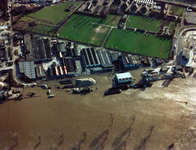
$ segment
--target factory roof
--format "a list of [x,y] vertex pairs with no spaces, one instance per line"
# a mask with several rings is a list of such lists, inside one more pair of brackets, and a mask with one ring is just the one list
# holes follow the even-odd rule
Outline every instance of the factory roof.
[[63,59],[65,60],[65,64],[67,68],[68,71],[71,72],[76,70],[76,64],[74,58],[70,57]]
[[98,52],[97,53],[102,66],[103,67],[112,67],[112,63],[111,62],[110,57],[106,51],[102,51],[101,49],[96,51]]
[[36,78],[35,74],[34,63],[33,61],[30,61],[26,62],[19,62],[19,70],[21,73],[25,73],[23,74],[30,79],[35,79]]

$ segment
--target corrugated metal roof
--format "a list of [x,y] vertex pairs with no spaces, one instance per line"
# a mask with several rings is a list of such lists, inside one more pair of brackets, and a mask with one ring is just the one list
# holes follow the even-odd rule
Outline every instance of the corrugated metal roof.
[[36,78],[35,73],[34,65],[34,61],[29,61],[27,62],[19,62],[19,70],[20,72],[26,74],[24,75],[31,79],[35,79]]

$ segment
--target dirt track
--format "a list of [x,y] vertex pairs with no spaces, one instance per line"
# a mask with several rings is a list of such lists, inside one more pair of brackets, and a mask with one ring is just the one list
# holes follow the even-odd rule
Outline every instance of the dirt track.
[[24,95],[31,91],[36,91],[41,97],[30,98],[19,101],[11,101],[4,104],[0,105],[0,149],[14,147],[14,150],[32,149],[35,148],[39,150],[52,149],[58,148],[65,150],[72,150],[81,148],[81,150],[95,149],[114,150],[122,150],[126,148],[126,150],[148,150],[167,149],[174,142],[174,149],[196,149],[195,116],[196,105],[195,96],[196,85],[194,78],[182,79],[174,79],[166,89],[161,86],[163,81],[157,82],[152,87],[145,90],[131,90],[124,91],[120,94],[103,97],[104,91],[111,86],[111,81],[108,80],[107,74],[102,74],[98,76],[93,76],[97,81],[97,85],[98,89],[87,95],[73,95],[64,89],[55,89],[55,85],[59,85],[58,81],[50,81],[46,83],[53,88],[50,91],[56,95],[54,98],[48,99],[46,93],[47,91],[38,87],[24,89]]

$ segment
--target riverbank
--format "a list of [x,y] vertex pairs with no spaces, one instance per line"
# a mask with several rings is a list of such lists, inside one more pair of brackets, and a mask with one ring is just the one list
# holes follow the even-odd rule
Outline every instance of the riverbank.
[[[31,92],[36,92],[35,97],[27,98],[20,101],[11,101],[4,104],[0,105],[0,149],[8,148],[17,144],[14,149],[19,150],[36,148],[42,150],[57,147],[61,149],[71,150],[73,148],[81,148],[81,150],[93,149],[103,147],[108,150],[113,149],[123,149],[126,145],[126,149],[134,149],[141,148],[150,150],[165,149],[172,144],[174,144],[174,149],[193,149],[195,137],[195,118],[196,113],[195,90],[195,78],[179,79],[175,79],[170,83],[169,87],[163,88],[162,81],[155,82],[152,87],[144,90],[136,89],[131,89],[124,91],[120,94],[108,96],[103,96],[104,91],[111,86],[111,77],[106,74],[94,75],[91,76],[98,82],[94,87],[94,91],[85,95],[72,94],[64,89],[57,89],[56,86],[61,86],[57,80],[43,82],[52,88],[51,93],[55,94],[55,98],[48,98],[47,91],[39,87],[29,87],[24,89],[22,93],[24,96]],[[13,142],[16,136],[18,139],[18,144]]]

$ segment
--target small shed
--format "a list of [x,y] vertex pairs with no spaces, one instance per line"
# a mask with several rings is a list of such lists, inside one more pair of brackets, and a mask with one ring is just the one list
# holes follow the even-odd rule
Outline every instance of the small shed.
[[133,80],[131,73],[129,72],[124,72],[126,73],[122,73],[116,74],[115,78],[118,83],[121,83],[132,82],[132,78]]

